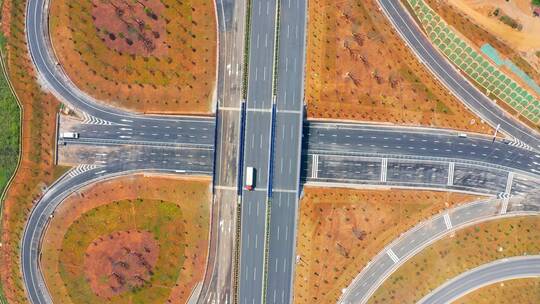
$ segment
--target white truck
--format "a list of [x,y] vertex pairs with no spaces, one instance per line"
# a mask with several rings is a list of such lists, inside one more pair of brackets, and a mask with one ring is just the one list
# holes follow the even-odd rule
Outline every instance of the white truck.
[[79,137],[79,133],[73,132],[62,132],[60,135],[61,138],[64,139],[78,139]]
[[245,190],[251,191],[254,189],[255,185],[255,168],[253,167],[248,166],[246,169]]

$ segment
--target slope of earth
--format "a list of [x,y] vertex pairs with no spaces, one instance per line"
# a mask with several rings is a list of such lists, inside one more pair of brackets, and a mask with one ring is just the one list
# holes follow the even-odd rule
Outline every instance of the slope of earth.
[[[537,36],[540,26],[540,18],[532,17],[532,8],[529,0],[514,0],[510,1],[502,0],[474,0],[447,0],[443,1],[433,0],[426,0],[427,4],[449,24],[474,45],[478,48],[487,43],[491,44],[501,55],[510,60],[536,82],[540,84],[540,42]],[[519,22],[523,27],[521,31],[514,29],[500,21],[502,15],[508,15]],[[498,8],[498,16],[494,16],[494,12]],[[502,68],[506,72],[511,73],[510,69]],[[515,80],[520,80],[518,76],[513,76]]]
[[86,0],[82,1],[52,0],[50,7],[50,30],[53,47],[63,69],[75,84],[83,91],[114,106],[145,113],[198,114],[208,114],[211,109],[216,73],[216,62],[217,42],[215,12],[213,2],[209,0],[199,1],[150,0],[140,1],[106,0]]
[[47,285],[55,303],[186,303],[192,290],[204,275],[208,241],[210,187],[207,179],[196,180],[162,176],[133,175],[106,181],[89,186],[70,196],[56,211],[43,240],[42,268]]
[[517,303],[538,303],[540,300],[540,278],[531,278],[527,279],[519,279],[506,281],[486,286],[474,291],[455,301],[454,304],[494,304]]
[[370,299],[369,303],[415,303],[431,291],[450,279],[466,271],[492,261],[508,257],[540,253],[540,221],[538,216],[526,216],[524,217],[508,218],[486,222],[463,229],[436,242],[413,257],[400,267],[384,282]]
[[295,270],[294,303],[336,303],[342,293],[342,289],[346,288],[371,259],[390,242],[419,222],[446,208],[474,200],[480,197],[470,195],[446,192],[402,190],[395,189],[387,190],[361,190],[318,188],[306,187],[300,205],[297,253],[300,257]]
[[398,124],[432,126],[457,129],[483,133],[489,133],[491,129],[467,109],[436,80],[432,76],[430,72],[420,63],[392,28],[387,19],[379,10],[375,0],[361,1],[346,0],[337,2],[328,0],[310,0],[309,7],[308,41],[306,67],[306,97],[308,116],[315,118],[321,118],[383,122]]

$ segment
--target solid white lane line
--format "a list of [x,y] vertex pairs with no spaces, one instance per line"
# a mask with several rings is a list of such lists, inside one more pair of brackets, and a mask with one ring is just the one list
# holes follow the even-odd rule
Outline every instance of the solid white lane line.
[[395,254],[391,248],[387,250],[387,253],[394,263],[396,263],[400,260],[399,259],[396,254]]

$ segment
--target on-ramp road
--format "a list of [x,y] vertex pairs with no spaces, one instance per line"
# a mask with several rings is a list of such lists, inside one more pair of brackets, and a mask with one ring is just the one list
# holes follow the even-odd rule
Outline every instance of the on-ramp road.
[[480,266],[464,273],[447,282],[439,287],[419,301],[419,304],[426,304],[449,303],[475,290],[487,285],[507,280],[522,278],[540,277],[540,254],[533,256],[524,256],[501,259],[491,263]]

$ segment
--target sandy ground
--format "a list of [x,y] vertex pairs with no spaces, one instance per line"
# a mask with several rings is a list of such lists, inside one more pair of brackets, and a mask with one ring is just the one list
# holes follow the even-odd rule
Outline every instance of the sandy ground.
[[[490,221],[459,230],[454,234],[443,238],[410,259],[388,278],[375,293],[368,303],[378,304],[395,303],[415,303],[432,290],[452,278],[468,270],[498,259],[527,254],[540,254],[540,221],[538,216],[529,216]],[[513,300],[505,303],[526,303]],[[532,290],[530,295],[536,294]],[[538,303],[538,297],[534,303]]]
[[[451,25],[478,48],[488,42],[494,47],[505,57],[511,60],[538,83],[540,83],[540,58],[537,53],[539,51],[537,35],[540,24],[540,18],[532,16],[532,8],[529,0],[513,0],[509,1],[501,0],[488,1],[484,0],[425,0],[429,5]],[[500,15],[504,14],[516,19],[523,27],[522,31],[513,30],[493,16],[488,16],[496,7],[500,8]],[[521,83],[519,79],[515,77],[517,81]]]
[[[486,29],[502,39],[508,42],[519,51],[527,52],[540,49],[540,39],[538,39],[538,33],[540,33],[540,18],[532,16],[532,8],[530,4],[531,0],[513,0],[509,1],[505,0],[446,0],[464,13],[470,16],[473,20]],[[495,18],[487,16],[487,8],[499,8],[501,12],[519,21],[523,28],[521,31],[515,30],[506,25]]]
[[427,191],[399,190],[368,190],[326,189],[306,187],[300,205],[297,250],[300,260],[296,267],[294,303],[336,303],[341,294],[341,290],[348,286],[369,260],[400,234],[406,231],[419,222],[446,208],[474,200],[476,196],[454,193]]
[[[113,201],[140,199],[169,202],[175,203],[182,211],[185,219],[180,225],[186,229],[185,233],[190,236],[185,239],[187,243],[180,245],[185,247],[184,251],[185,261],[175,286],[171,289],[162,291],[168,293],[168,300],[177,303],[185,303],[191,291],[203,277],[205,266],[208,242],[209,211],[210,197],[210,179],[196,179],[167,176],[143,175],[131,175],[91,185],[71,195],[57,210],[44,237],[42,251],[43,249],[42,267],[47,285],[56,303],[72,303],[67,288],[60,275],[59,261],[62,252],[64,237],[69,228],[78,221],[82,214],[86,214],[90,211],[105,207]],[[113,221],[110,225],[120,225],[117,221]],[[74,260],[85,258],[74,256]]]
[[489,133],[491,129],[470,112],[439,83],[413,55],[393,30],[386,17],[379,11],[375,1],[351,1],[310,0],[308,30],[306,93],[307,115],[313,118],[325,118],[349,120],[382,122],[398,124],[430,126],[466,130],[483,133]]

